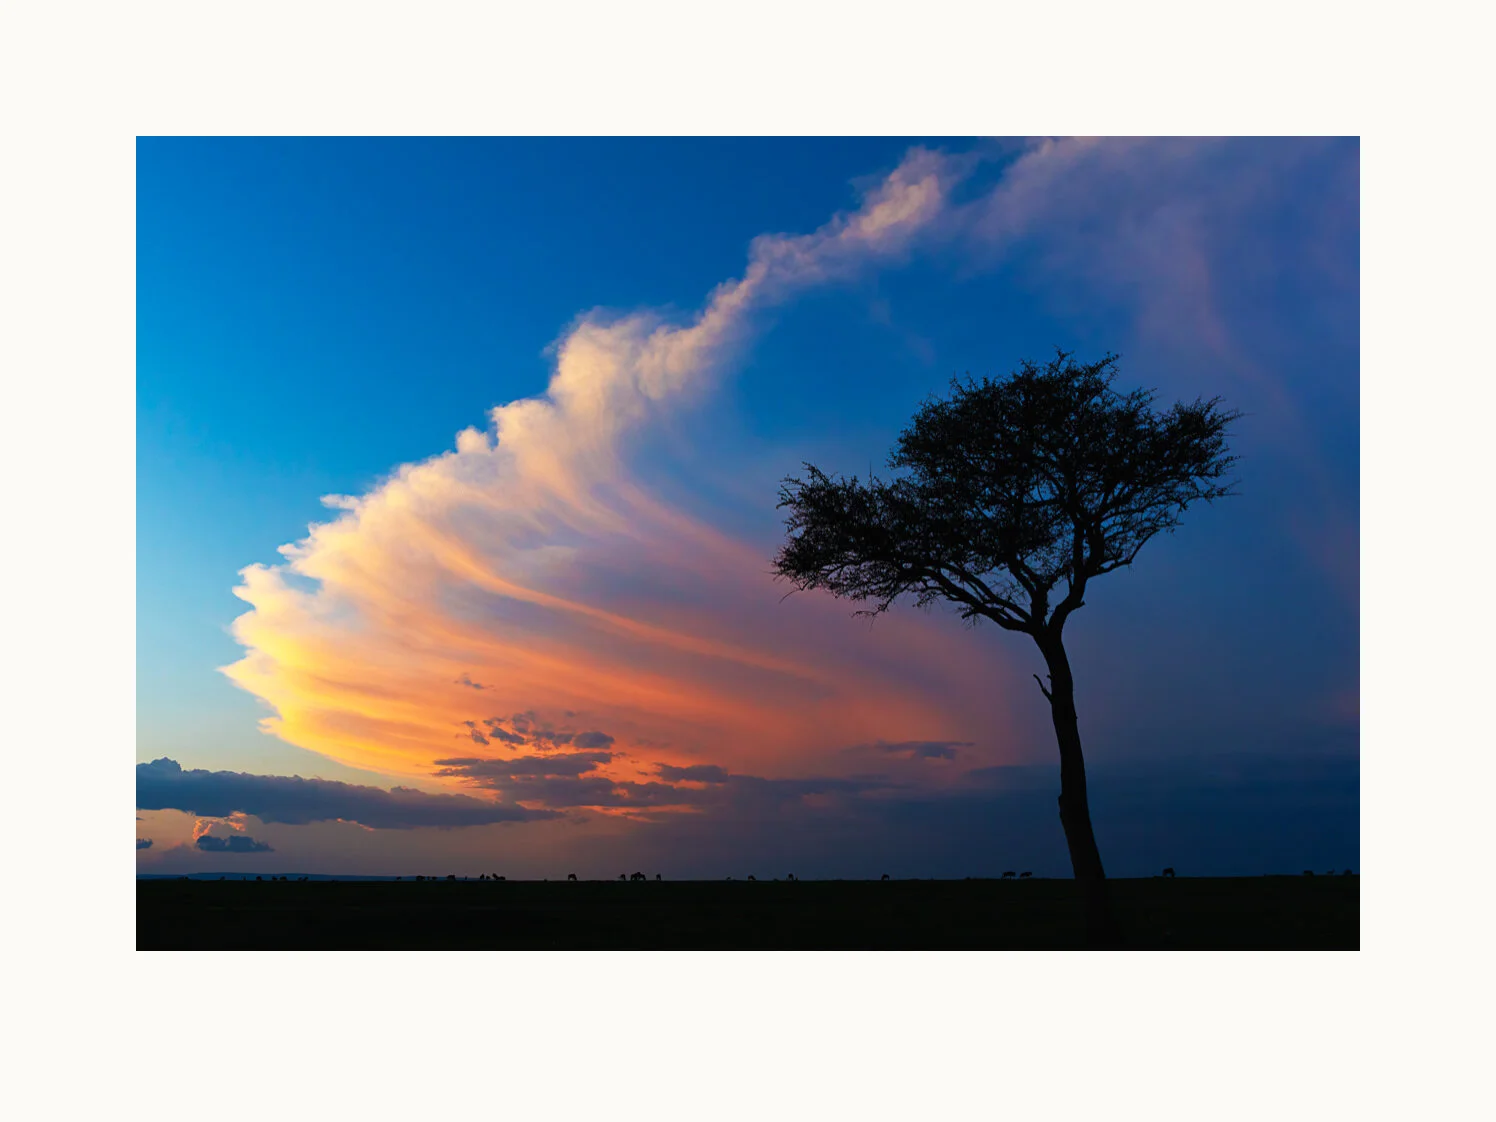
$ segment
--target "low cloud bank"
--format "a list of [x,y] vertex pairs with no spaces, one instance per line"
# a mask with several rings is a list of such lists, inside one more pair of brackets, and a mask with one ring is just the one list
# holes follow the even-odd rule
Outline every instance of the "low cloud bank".
[[237,812],[268,822],[298,825],[339,819],[378,829],[445,828],[511,822],[525,822],[554,817],[554,811],[536,810],[466,795],[434,795],[402,786],[389,790],[328,780],[181,768],[175,760],[163,758],[137,765],[137,809],[157,810],[172,809],[205,817],[226,818]]
[[512,759],[463,757],[437,760],[437,777],[463,779],[470,785],[498,792],[508,801],[540,804],[552,808],[713,808],[719,810],[777,806],[809,796],[851,796],[899,786],[886,776],[769,778],[731,773],[721,765],[656,765],[656,774],[666,782],[629,780],[601,773],[600,767],[612,762],[616,754],[605,750],[518,757]]
[[204,852],[239,853],[274,852],[273,848],[267,843],[259,841],[246,835],[236,835],[228,837],[217,837],[205,834],[198,837],[195,843],[197,849]]

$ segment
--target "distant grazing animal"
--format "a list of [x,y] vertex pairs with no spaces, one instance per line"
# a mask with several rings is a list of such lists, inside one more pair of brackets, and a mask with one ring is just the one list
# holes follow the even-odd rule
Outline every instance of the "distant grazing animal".
[[631,875],[629,879],[632,881],[643,881],[647,880],[647,876],[641,872],[637,871]]
[[1163,870],[1161,876],[1167,878],[1175,878],[1176,875],[1173,867],[1168,867]]
[[568,876],[568,881],[577,881],[578,879],[576,873],[569,873]]
[[1012,879],[1016,877],[1016,872],[1012,871],[1006,871],[1001,874],[1001,879]]
[[662,875],[657,873],[656,876],[656,881],[661,881],[662,879]]
[[885,873],[881,877],[881,881],[886,881],[890,880],[889,874]]
[[422,875],[417,875],[414,879],[419,882],[420,881],[424,881],[426,878]]
[[487,874],[480,874],[480,881],[487,880]]
[[263,878],[262,877],[257,875],[255,879],[256,879],[257,882],[261,882]]
[[447,877],[447,881],[456,881],[456,876],[450,873]]
[[507,879],[503,876],[498,876],[496,879],[499,881],[504,881]]
[[756,881],[756,877],[753,875],[749,875],[746,880],[752,881]]
[[628,878],[626,874],[620,874],[618,879],[621,881],[627,881]]
[[1021,873],[1020,874],[1019,879],[1032,878],[1032,871],[1026,871]]

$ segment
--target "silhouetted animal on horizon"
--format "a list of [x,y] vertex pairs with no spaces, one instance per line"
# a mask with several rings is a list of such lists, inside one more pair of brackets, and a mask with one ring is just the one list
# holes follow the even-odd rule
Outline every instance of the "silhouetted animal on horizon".
[[[261,882],[263,878],[262,877],[257,875],[255,879],[257,882]],[[186,879],[185,877],[182,879]]]
[[788,874],[786,879],[789,881],[794,881],[798,878],[792,873]]
[[447,881],[456,881],[457,877],[453,874],[449,874],[447,877]]
[[749,875],[746,880],[752,881],[756,881],[756,877],[753,875]]
[[886,881],[890,880],[889,874],[885,873],[881,877],[881,881]]
[[629,879],[632,881],[643,881],[647,880],[647,877],[643,872],[637,871],[631,875]]
[[620,874],[618,879],[621,881],[627,881],[628,878],[626,874]]
[[569,873],[568,876],[568,881],[577,881],[578,879],[576,873]]
[[1016,871],[1006,871],[1001,874],[1001,879],[1012,879],[1016,877]]
[[1025,871],[1019,874],[1019,879],[1032,878],[1032,871]]
[[1163,870],[1161,876],[1167,878],[1175,878],[1176,875],[1173,867],[1168,867]]

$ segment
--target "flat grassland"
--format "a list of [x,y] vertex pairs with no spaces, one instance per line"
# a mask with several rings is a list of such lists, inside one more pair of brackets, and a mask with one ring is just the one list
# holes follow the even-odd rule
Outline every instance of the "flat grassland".
[[[1072,880],[694,881],[629,883],[613,881],[294,881],[137,880],[137,950],[361,949],[492,950],[844,950],[1069,949],[1083,946],[1083,904]],[[1108,882],[1129,949],[1359,949],[1359,876],[1116,879]]]

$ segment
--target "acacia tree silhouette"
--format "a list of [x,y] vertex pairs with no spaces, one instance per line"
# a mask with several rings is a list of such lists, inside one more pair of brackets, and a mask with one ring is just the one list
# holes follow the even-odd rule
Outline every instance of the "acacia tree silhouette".
[[1046,663],[1049,685],[1034,676],[1050,706],[1061,763],[1060,813],[1074,874],[1085,887],[1088,943],[1096,947],[1121,945],[1090,816],[1072,673],[1061,634],[1095,578],[1131,565],[1144,544],[1158,534],[1172,531],[1189,505],[1229,495],[1233,484],[1220,482],[1237,458],[1226,453],[1225,429],[1241,415],[1212,398],[1154,413],[1152,390],[1114,391],[1118,355],[1079,365],[1068,351],[1041,367],[1027,360],[1006,379],[953,380],[950,399],[928,399],[899,438],[887,467],[907,473],[889,480],[831,477],[807,462],[805,478],[787,477],[781,486],[779,508],[787,508],[787,540],[775,557],[775,574],[801,590],[819,589],[874,605],[855,614],[877,616],[907,594],[921,607],[946,599],[973,625],[981,619],[1033,637]]

